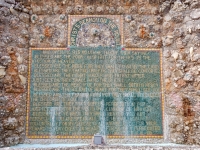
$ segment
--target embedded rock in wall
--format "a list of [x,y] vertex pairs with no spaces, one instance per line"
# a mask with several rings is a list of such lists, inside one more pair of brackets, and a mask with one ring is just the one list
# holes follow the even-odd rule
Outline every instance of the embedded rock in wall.
[[190,16],[191,18],[196,20],[200,18],[200,9],[196,9],[190,13]]
[[19,143],[19,136],[15,134],[11,134],[10,137],[6,137],[5,140],[5,145],[11,145],[9,146],[16,145]]
[[0,2],[0,6],[5,7],[11,7],[11,4],[6,2],[5,0],[1,0]]
[[16,118],[13,118],[9,117],[9,118],[4,120],[3,122],[3,126],[5,129],[12,130],[16,128],[17,126],[17,122]]
[[0,66],[0,78],[2,78],[6,75],[5,70],[6,67],[2,66]]
[[18,65],[17,60],[16,53],[13,47],[8,47],[8,52],[10,56],[11,60],[10,64],[8,66],[7,70],[7,74],[4,81],[5,91],[8,93],[22,93],[24,92],[24,88],[21,84],[20,79],[18,75],[18,71],[17,66]]

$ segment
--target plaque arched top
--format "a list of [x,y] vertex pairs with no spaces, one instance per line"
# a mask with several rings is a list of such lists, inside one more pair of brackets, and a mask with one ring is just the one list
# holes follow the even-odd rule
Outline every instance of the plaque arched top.
[[[96,41],[95,41],[96,39],[100,41],[99,42],[104,42],[104,43],[110,40],[112,44],[113,45],[108,45],[99,44],[102,46],[120,46],[121,44],[121,38],[119,29],[116,23],[111,20],[111,19],[104,17],[87,17],[77,21],[72,27],[70,37],[70,46],[80,46],[78,43],[77,45],[78,39],[86,40],[84,39],[88,37],[85,35],[83,37],[79,37],[79,32],[83,32],[83,34],[86,34],[85,32],[90,32],[90,40],[94,40],[93,43],[99,43]],[[98,31],[98,29],[89,27],[89,29],[83,29],[86,25],[90,25],[91,23],[94,27],[96,23],[96,25],[100,28],[101,31]],[[106,38],[108,39],[102,39],[105,38],[105,34],[106,30],[102,29],[104,27],[109,30],[109,33],[107,33],[111,36]],[[83,46],[90,46],[93,44],[88,45],[87,43]],[[87,33],[88,36],[89,33]],[[91,31],[88,31],[89,30]]]

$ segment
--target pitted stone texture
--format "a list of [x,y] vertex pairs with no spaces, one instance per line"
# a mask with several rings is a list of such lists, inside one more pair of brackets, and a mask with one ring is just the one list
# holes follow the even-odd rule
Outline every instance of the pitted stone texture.
[[[15,109],[18,107],[23,110],[23,115],[25,112],[25,103],[20,96],[20,100],[15,98],[17,94],[14,92],[20,92],[19,87],[21,86],[21,82],[17,76],[21,74],[18,71],[19,64],[23,65],[27,64],[28,57],[24,57],[27,56],[28,40],[29,35],[28,31],[29,23],[29,13],[30,7],[26,9],[26,6],[30,6],[30,3],[27,2],[25,7],[24,2],[25,1],[21,2],[13,0],[0,0],[0,16],[1,14],[0,21],[0,57],[0,125],[0,147],[14,145],[18,144],[21,140],[22,134],[14,131],[20,129],[23,125],[18,124],[19,114],[17,114]],[[22,74],[27,77],[27,72]],[[23,85],[22,89],[26,88],[26,85]],[[19,101],[23,102],[23,104],[19,106],[20,102]],[[19,60],[19,54],[21,57]]]
[[5,144],[8,145],[15,145],[19,143],[19,136],[14,134],[13,133],[10,137],[6,137],[5,140]]
[[31,37],[31,39],[29,42],[29,44],[33,47],[66,47],[67,41],[67,15],[66,17],[63,13],[62,15],[54,15],[50,16],[46,15],[36,16],[38,15],[32,15],[32,21],[30,33]]
[[[135,1],[125,0],[121,1],[119,0],[111,0],[113,1],[103,0],[96,1],[90,0],[78,0],[74,1],[72,0],[68,0],[56,1],[49,0],[45,1],[32,1],[31,6],[33,13],[34,13],[38,15],[55,14],[64,14],[62,13],[72,14],[76,15],[97,14],[101,13],[101,15],[105,15],[112,14],[110,15],[117,14],[137,13],[139,14],[148,15],[152,14],[153,15],[157,13],[158,13],[158,9],[159,1],[157,0],[145,1],[141,0]],[[66,7],[70,8],[69,9],[68,8],[66,12]]]
[[124,41],[125,47],[130,48],[130,47],[147,48],[160,48],[162,45],[161,32],[161,27],[163,27],[159,24],[160,18],[161,20],[160,16],[144,15],[126,15],[124,19],[124,29],[125,27],[124,34]]

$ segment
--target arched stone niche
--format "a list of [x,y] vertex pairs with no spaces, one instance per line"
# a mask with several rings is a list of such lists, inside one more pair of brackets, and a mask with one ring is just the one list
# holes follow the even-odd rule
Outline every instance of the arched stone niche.
[[[122,29],[119,29],[122,27],[123,21],[121,20],[121,16],[119,16],[111,17],[115,19],[108,18],[105,16],[69,16],[69,27],[70,37],[68,37],[69,41],[68,40],[68,45],[72,46],[76,46],[81,47],[79,46],[85,47],[83,46],[96,47],[101,46],[106,47],[121,46],[122,44],[121,40],[121,36],[123,37],[122,33]],[[73,23],[76,18],[81,18],[77,22]],[[71,28],[71,24],[73,24],[73,26]]]

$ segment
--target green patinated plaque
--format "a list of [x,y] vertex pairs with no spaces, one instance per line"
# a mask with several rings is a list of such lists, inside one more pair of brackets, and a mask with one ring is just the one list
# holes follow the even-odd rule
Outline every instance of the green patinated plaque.
[[160,50],[138,51],[126,51],[116,47],[112,48],[106,47],[89,48],[71,47],[70,50],[62,49],[31,49],[29,93],[27,135],[31,138],[48,138],[52,137],[67,138],[79,138],[90,137],[96,133],[100,133],[114,138],[124,136],[149,137],[162,136],[163,132],[162,121],[162,99]]

